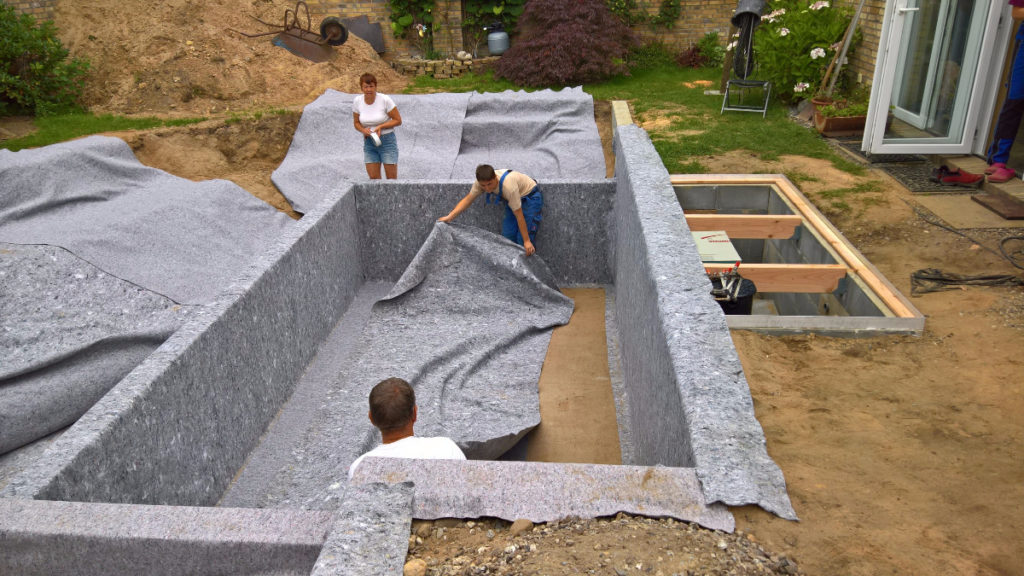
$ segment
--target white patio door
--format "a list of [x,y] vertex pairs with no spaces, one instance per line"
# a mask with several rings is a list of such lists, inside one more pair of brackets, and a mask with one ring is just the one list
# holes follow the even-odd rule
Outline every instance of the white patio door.
[[980,122],[988,126],[981,110],[990,110],[999,76],[992,74],[994,56],[1001,60],[1003,53],[997,46],[1005,47],[1009,16],[1001,25],[1000,18],[1005,12],[1006,0],[888,0],[886,7],[863,145],[864,149],[876,154],[908,154],[968,153],[978,148],[976,132]]

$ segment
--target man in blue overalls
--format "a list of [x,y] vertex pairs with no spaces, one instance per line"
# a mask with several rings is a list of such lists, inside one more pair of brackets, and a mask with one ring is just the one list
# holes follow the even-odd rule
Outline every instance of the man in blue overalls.
[[[1008,89],[997,123],[993,140],[988,152],[988,160],[989,166],[986,172],[989,181],[998,183],[1007,182],[1015,176],[1015,171],[1006,165],[1024,112],[1024,23],[1020,23],[1015,39],[1017,45],[1011,71]],[[1024,0],[1009,0],[1014,21],[1024,20]]]
[[527,257],[535,252],[534,242],[540,222],[543,203],[542,193],[536,181],[524,174],[511,170],[495,170],[492,166],[484,164],[476,168],[476,180],[467,195],[461,199],[448,215],[441,217],[439,221],[449,223],[458,215],[464,211],[483,193],[487,194],[487,203],[502,203],[505,208],[504,219],[502,223],[502,236],[523,246]]

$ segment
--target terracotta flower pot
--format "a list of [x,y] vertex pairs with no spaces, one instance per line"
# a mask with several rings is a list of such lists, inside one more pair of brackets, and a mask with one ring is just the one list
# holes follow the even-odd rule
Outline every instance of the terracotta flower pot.
[[815,112],[815,127],[821,134],[827,137],[853,136],[863,133],[866,122],[866,116],[826,117],[819,112]]

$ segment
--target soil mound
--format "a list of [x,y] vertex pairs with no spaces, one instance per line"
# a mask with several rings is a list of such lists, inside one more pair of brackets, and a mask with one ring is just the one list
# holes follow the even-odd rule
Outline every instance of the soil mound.
[[[83,95],[83,103],[94,111],[117,113],[209,113],[234,109],[300,105],[310,102],[329,88],[347,92],[358,92],[358,76],[366,71],[377,75],[381,92],[399,92],[407,82],[374,52],[370,44],[350,34],[347,43],[334,48],[336,55],[330,62],[313,63],[272,44],[272,35],[251,39],[228,29],[258,33],[272,30],[252,18],[272,23],[283,23],[286,10],[296,8],[292,0],[224,0],[216,3],[197,0],[97,0],[89,3],[59,1],[54,16],[61,40],[74,56],[89,58],[91,69]],[[321,16],[313,15],[311,27],[318,31]],[[304,10],[298,21],[305,24]]]

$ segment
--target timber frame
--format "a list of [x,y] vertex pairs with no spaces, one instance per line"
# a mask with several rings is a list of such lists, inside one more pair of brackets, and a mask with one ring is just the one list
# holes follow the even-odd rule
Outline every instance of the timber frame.
[[[732,238],[783,239],[791,237],[798,226],[813,235],[821,246],[834,257],[835,264],[779,263],[740,264],[740,274],[754,281],[760,292],[829,293],[835,290],[843,280],[856,283],[881,312],[881,316],[775,316],[761,315],[745,316],[731,315],[727,317],[730,327],[773,332],[801,332],[808,331],[844,334],[879,331],[920,335],[924,326],[924,317],[807,199],[788,178],[780,174],[734,175],[717,174],[670,175],[672,186],[770,186],[791,210],[793,214],[719,214],[709,210],[683,211],[688,225],[692,231],[723,230]],[[710,272],[720,271],[730,266],[706,264],[705,268]]]

